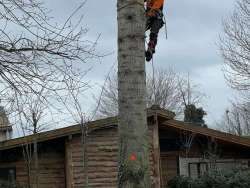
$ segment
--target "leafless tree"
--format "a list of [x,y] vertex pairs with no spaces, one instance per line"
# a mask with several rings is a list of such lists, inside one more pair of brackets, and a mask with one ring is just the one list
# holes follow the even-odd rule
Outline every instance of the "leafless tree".
[[[86,146],[88,142],[88,128],[86,124],[90,121],[94,119],[92,114],[88,112],[88,113],[84,112],[84,110],[83,106],[86,105],[80,100],[85,97],[83,96],[84,92],[86,89],[86,87],[80,87],[79,83],[73,81],[75,80],[67,81],[67,85],[68,91],[64,94],[68,97],[61,97],[57,100],[63,104],[63,106],[73,119],[74,123],[78,124],[80,126],[81,130],[81,146],[82,160],[81,162],[83,170],[84,176],[84,187],[88,187],[88,156],[86,152],[87,147]],[[95,110],[91,113],[96,114]]]
[[199,85],[194,83],[190,78],[189,75],[187,77],[183,76],[179,78],[178,83],[178,87],[180,94],[182,98],[182,102],[185,108],[189,105],[200,105],[202,102],[205,97],[206,99],[206,94],[201,91]]
[[232,88],[239,90],[250,90],[250,23],[250,0],[239,0],[236,5],[235,10],[231,16],[223,21],[224,31],[223,35],[220,36],[220,47],[222,55],[224,59],[225,64],[224,69],[225,77]]
[[[52,118],[52,114],[48,115],[47,113],[50,111],[49,100],[50,96],[49,93],[51,92],[44,87],[40,91],[35,93],[31,92],[25,95],[17,97],[15,101],[16,102],[12,109],[15,111],[14,116],[18,116],[18,121],[15,122],[15,124],[18,124],[18,128],[21,129],[23,136],[30,134],[34,135],[49,128],[54,122],[47,120]],[[39,188],[39,166],[38,143],[35,136],[34,141],[30,143],[23,144],[23,155],[25,162],[27,170],[28,179],[27,186]]]
[[46,113],[48,113],[50,108],[48,103],[49,99],[49,93],[44,91],[44,87],[43,89],[35,94],[31,93],[27,94],[22,98],[20,97],[18,102],[18,109],[17,113],[20,113],[22,119],[25,123],[22,128],[25,133],[24,132],[25,135],[30,134],[36,134],[43,131],[47,129],[49,129],[51,122],[47,120],[47,122],[45,119],[49,118],[50,115]]
[[[89,70],[85,65],[88,60],[102,57],[95,52],[95,48],[97,41],[89,41],[85,36],[87,29],[81,27],[82,18],[79,14],[84,5],[84,2],[79,5],[71,15],[66,19],[64,23],[56,23],[50,15],[50,12],[40,0],[0,0],[0,22],[2,26],[0,30],[0,97],[3,104],[9,107],[9,111],[13,111],[14,122],[22,127],[23,135],[30,134],[36,134],[46,128],[50,122],[47,122],[48,117],[53,117],[49,113],[51,108],[59,110],[59,106],[55,105],[55,101],[65,106],[66,102],[72,102],[73,98],[70,98],[64,94],[70,90],[69,86],[76,82],[79,90],[87,87],[88,83],[84,82],[83,78]],[[24,145],[24,155],[27,160],[28,172],[30,175],[31,161],[35,157],[36,168],[38,171],[38,166],[37,143]],[[48,99],[51,95],[53,99]]]
[[156,104],[163,108],[167,109],[176,113],[176,115],[180,115],[182,113],[184,101],[183,103],[182,98],[182,93],[180,88],[182,88],[186,96],[186,94],[187,88],[184,88],[187,83],[184,79],[180,76],[171,68],[167,69],[156,69],[154,74],[150,74],[147,78],[147,103],[148,107],[152,106],[152,105]]
[[[177,117],[181,117],[183,114],[183,110],[187,104],[200,104],[205,96],[199,89],[198,85],[193,84],[190,80],[183,77],[179,75],[171,68],[164,70],[156,69],[154,76],[150,73],[147,77],[147,106],[149,107],[156,104],[163,108],[167,109],[176,113]],[[117,115],[118,107],[118,98],[116,70],[114,72],[107,76],[106,82],[102,88],[101,98],[97,100],[99,104],[97,112],[97,116],[102,117],[108,117]]]
[[[88,119],[83,110],[81,99],[82,99],[84,94],[87,87],[81,87],[82,83],[76,82],[70,77],[65,84],[67,89],[62,90],[64,91],[63,96],[60,92],[62,91],[52,91],[45,86],[35,93],[31,91],[25,95],[21,95],[15,98],[15,102],[11,109],[16,112],[11,115],[17,117],[18,117],[15,123],[22,132],[23,137],[29,134],[34,135],[46,130],[54,128],[53,125],[58,123],[62,123],[60,118],[58,121],[53,120],[58,118],[57,114],[62,113],[70,120],[70,114],[72,118],[71,122],[77,123],[81,128],[82,132],[81,141],[82,147],[83,163],[82,161],[85,177],[86,187],[88,183],[88,177],[86,172],[87,166],[87,158],[85,154],[87,138],[87,128],[85,125]],[[23,154],[26,165],[28,177],[28,183],[27,181],[29,187],[39,187],[39,146],[35,136],[32,143],[27,143],[23,145]]]
[[222,122],[218,125],[220,129],[229,133],[241,136],[246,135],[250,135],[250,103],[240,103],[232,102],[231,107],[225,111]]
[[114,116],[118,114],[118,82],[117,78],[116,71],[113,72],[110,72],[112,73],[108,75],[103,86],[102,85],[102,90],[100,94],[101,95],[96,98],[96,102],[98,105],[96,116],[99,117],[109,117]]
[[79,87],[86,87],[86,82],[82,79],[88,70],[84,65],[89,59],[102,57],[95,52],[96,41],[91,42],[84,37],[88,30],[81,27],[82,17],[79,13],[84,6],[84,2],[80,4],[78,8],[61,24],[56,23],[50,15],[50,12],[40,0],[0,0],[0,22],[2,26],[0,30],[0,98],[7,105],[8,102],[12,103],[16,98],[31,92],[37,94],[44,86],[48,90],[55,91],[55,94],[60,92],[63,93],[66,88],[67,91],[67,81],[72,81],[80,83]]

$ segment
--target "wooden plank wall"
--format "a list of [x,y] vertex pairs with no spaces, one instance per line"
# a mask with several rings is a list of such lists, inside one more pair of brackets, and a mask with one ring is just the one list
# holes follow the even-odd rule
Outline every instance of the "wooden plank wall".
[[[64,153],[52,152],[48,152],[50,153],[44,153],[41,155],[41,159],[39,159],[39,188],[64,188],[65,186],[65,178],[64,159]],[[33,171],[32,174],[34,173]]]
[[[114,128],[102,129],[91,132],[88,136],[86,146],[87,146],[86,151],[85,157],[87,157],[85,165],[87,170],[84,172],[83,154],[81,140],[81,135],[74,135],[70,140],[66,142],[66,155],[68,162],[66,162],[67,176],[67,188],[83,188],[87,185],[92,188],[117,188],[118,162],[118,138],[117,129],[115,126]],[[151,168],[150,173],[152,177],[154,173],[153,164],[154,165],[152,148],[153,144],[152,140],[153,132],[152,134],[153,129],[150,125],[149,131],[150,149],[150,164]],[[86,179],[85,173],[88,177]]]
[[163,154],[161,154],[161,187],[164,188],[168,185],[167,184],[169,181],[170,180],[176,176],[177,176],[178,167],[177,163],[178,157],[178,153],[176,156],[176,154],[172,152],[168,153],[167,152]]
[[[65,188],[64,157],[64,151],[60,151],[56,150],[53,146],[51,149],[45,151],[39,154],[39,177],[38,175],[39,188]],[[16,160],[10,159],[12,161],[6,161],[6,159],[3,163],[0,158],[0,166],[1,168],[8,167],[15,167],[16,169],[16,179],[17,183],[24,185],[28,185],[28,173],[26,163],[21,154]],[[32,187],[36,188],[35,182],[35,178],[34,173],[35,175],[34,163],[32,163],[31,170],[31,181]],[[7,153],[5,150],[5,154],[6,156],[8,152],[12,152],[10,149]],[[18,153],[20,154],[22,152],[21,147]]]
[[[87,138],[86,144],[82,145],[82,139],[81,134],[70,135],[66,137],[39,143],[39,188],[85,188],[87,184],[91,188],[117,188],[118,160],[118,136],[117,127],[96,130],[90,133]],[[0,167],[16,167],[16,178],[17,182],[26,185],[28,182],[28,175],[26,165],[22,155],[22,147],[14,149],[17,154],[18,152],[18,157],[13,158],[9,157],[13,152],[11,149],[0,152]],[[153,156],[153,126],[150,124],[148,134],[149,138],[150,154],[150,173],[153,185],[157,179],[154,177],[156,173],[154,169],[156,160]],[[84,164],[83,150],[84,146],[86,147],[85,159],[86,163]],[[32,188],[35,188],[35,176],[32,176],[32,180],[33,185]],[[31,174],[35,175],[34,167],[33,165],[32,168]],[[6,158],[1,158],[3,155]]]
[[67,173],[67,182],[71,182],[67,184],[68,188],[83,188],[87,185],[90,187],[98,187],[102,188],[107,187],[116,187],[117,170],[118,138],[117,131],[114,127],[109,129],[104,129],[95,131],[89,134],[87,138],[85,157],[85,171],[84,166],[83,149],[84,145],[82,143],[81,135],[74,135],[70,141],[66,145],[66,149],[68,158]]

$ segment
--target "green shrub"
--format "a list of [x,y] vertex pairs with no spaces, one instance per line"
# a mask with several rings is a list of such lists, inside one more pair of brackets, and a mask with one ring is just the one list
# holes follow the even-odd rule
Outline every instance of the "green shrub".
[[218,171],[214,171],[204,175],[196,179],[193,179],[188,177],[180,176],[176,177],[169,182],[168,188],[250,188],[250,171],[238,169],[226,172]]
[[188,177],[182,176],[178,176],[176,177],[169,182],[169,188],[193,188],[194,182],[194,180]]
[[17,184],[4,181],[0,180],[0,188],[28,188],[26,186],[22,186]]

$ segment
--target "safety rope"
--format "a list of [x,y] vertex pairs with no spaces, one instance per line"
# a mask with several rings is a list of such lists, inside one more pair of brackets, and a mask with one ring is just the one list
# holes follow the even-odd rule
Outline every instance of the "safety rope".
[[155,78],[155,71],[153,57],[152,58],[151,63],[152,67],[153,81],[153,85],[154,99],[154,105],[156,102],[156,91]]
[[[152,79],[153,84],[153,88],[154,100],[154,105],[156,101],[156,91],[155,76],[155,70],[153,56],[152,57],[151,61],[152,69],[152,73],[153,81]],[[146,38],[145,41],[146,45],[148,43]]]
[[166,19],[165,14],[163,14],[164,24],[165,22],[164,26],[165,30],[166,41],[168,38],[168,32],[167,27],[167,23]]
[[139,5],[143,6],[143,9],[145,7],[143,2],[142,4],[141,2],[137,0],[138,1],[133,1],[124,5],[119,7],[118,5],[117,10],[117,11],[121,11],[120,10],[129,6],[138,4]]

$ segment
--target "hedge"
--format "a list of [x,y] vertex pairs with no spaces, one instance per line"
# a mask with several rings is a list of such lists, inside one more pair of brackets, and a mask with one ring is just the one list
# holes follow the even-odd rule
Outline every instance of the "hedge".
[[249,170],[235,169],[236,170],[226,171],[215,171],[205,174],[202,176],[198,178],[194,179],[188,177],[180,176],[176,177],[170,181],[168,187],[166,188],[250,188],[250,172]]

